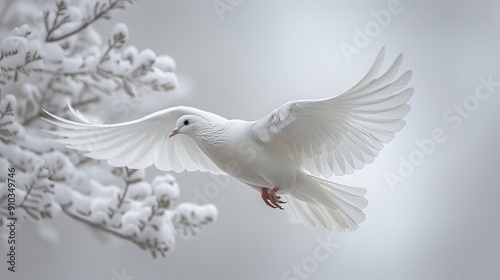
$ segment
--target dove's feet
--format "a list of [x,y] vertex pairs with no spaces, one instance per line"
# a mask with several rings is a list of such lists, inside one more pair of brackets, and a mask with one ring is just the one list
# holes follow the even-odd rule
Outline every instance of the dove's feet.
[[286,202],[281,200],[281,199],[282,198],[275,193],[279,190],[276,186],[274,188],[270,190],[267,188],[262,188],[261,192],[261,196],[265,203],[269,206],[273,208],[278,208],[283,210],[284,208],[279,204],[286,203]]

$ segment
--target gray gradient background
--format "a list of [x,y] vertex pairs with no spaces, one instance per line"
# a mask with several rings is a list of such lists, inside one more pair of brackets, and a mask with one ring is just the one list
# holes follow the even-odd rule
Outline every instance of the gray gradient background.
[[[500,279],[499,162],[500,127],[499,123],[500,87],[455,131],[443,118],[444,112],[474,92],[479,76],[493,75],[493,80],[500,80],[500,4],[489,1],[400,1],[403,9],[349,64],[338,47],[341,41],[352,43],[356,26],[363,28],[372,18],[369,12],[385,9],[389,1],[244,1],[220,21],[210,1],[140,1],[108,22],[97,25],[105,38],[115,22],[126,22],[130,31],[130,44],[171,55],[177,62],[181,89],[177,92],[144,104],[143,113],[178,104],[200,107],[231,118],[256,119],[290,99],[322,98],[342,93],[357,82],[368,69],[382,46],[387,48],[386,66],[402,51],[405,55],[403,70],[413,69],[414,77],[411,83],[415,90],[406,126],[372,164],[351,175],[332,179],[338,182],[367,188],[370,203],[366,210],[367,218],[357,232],[338,234],[331,237],[340,247],[310,275],[308,279],[427,279]],[[22,224],[19,230],[18,272],[13,275],[1,267],[0,279],[62,279],[81,280],[113,279],[112,270],[124,269],[137,280],[152,279],[243,279],[254,280],[281,279],[284,272],[312,255],[320,238],[325,239],[328,235],[289,223],[285,213],[265,206],[256,191],[234,180],[209,202],[218,206],[219,219],[193,240],[178,239],[175,251],[166,258],[153,260],[150,254],[126,242],[103,243],[85,227],[60,215],[53,223],[60,229],[60,241],[57,246],[47,245],[32,236],[29,225]],[[448,137],[415,172],[391,191],[384,177],[385,172],[397,172],[400,154],[405,158],[416,149],[415,140],[428,138],[434,128],[442,128]],[[201,173],[184,173],[177,176],[181,189],[181,201],[192,201],[195,189],[202,190],[204,185],[215,180],[213,176]]]

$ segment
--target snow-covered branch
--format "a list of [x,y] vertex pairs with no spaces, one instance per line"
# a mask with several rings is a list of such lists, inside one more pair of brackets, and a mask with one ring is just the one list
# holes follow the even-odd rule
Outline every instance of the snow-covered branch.
[[[50,140],[43,131],[55,129],[39,119],[44,115],[43,108],[62,116],[68,116],[67,103],[92,116],[93,121],[100,121],[97,112],[103,119],[124,111],[114,107],[112,101],[125,96],[131,100],[138,97],[140,93],[169,92],[177,86],[174,60],[166,55],[157,56],[151,49],[139,50],[133,46],[126,46],[129,35],[126,25],[122,23],[116,24],[105,44],[92,25],[97,20],[110,18],[114,11],[128,7],[133,0],[95,0],[70,5],[65,1],[59,1],[42,11],[33,2],[17,1],[0,7],[3,23],[0,29],[0,105],[0,225],[6,222],[9,211],[7,204],[9,169],[15,169],[16,216],[31,221],[50,219],[61,213],[77,221],[121,239],[129,241],[150,252],[155,256],[162,255],[171,250],[175,244],[176,233],[186,236],[191,236],[216,219],[217,211],[213,205],[200,206],[189,203],[176,204],[179,197],[179,189],[174,177],[169,174],[158,176],[150,181],[145,179],[145,171],[111,167],[104,162],[87,158]],[[23,11],[33,11],[32,19],[41,19],[28,22],[22,20],[31,17]],[[117,121],[122,121],[128,116],[121,114]],[[7,26],[11,26],[11,31],[2,30]]]

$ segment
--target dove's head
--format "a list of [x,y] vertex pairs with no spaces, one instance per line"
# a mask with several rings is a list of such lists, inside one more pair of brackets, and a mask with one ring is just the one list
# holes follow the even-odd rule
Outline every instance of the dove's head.
[[172,137],[178,134],[192,135],[198,128],[200,124],[201,123],[206,122],[206,120],[198,116],[192,115],[184,115],[179,118],[176,123],[176,127],[174,128],[169,136],[170,137]]

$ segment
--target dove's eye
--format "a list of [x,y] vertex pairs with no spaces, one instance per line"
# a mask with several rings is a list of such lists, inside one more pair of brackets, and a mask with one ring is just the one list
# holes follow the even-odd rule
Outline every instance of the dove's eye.
[[185,119],[183,123],[186,127],[189,123],[189,120],[186,119],[186,121]]

